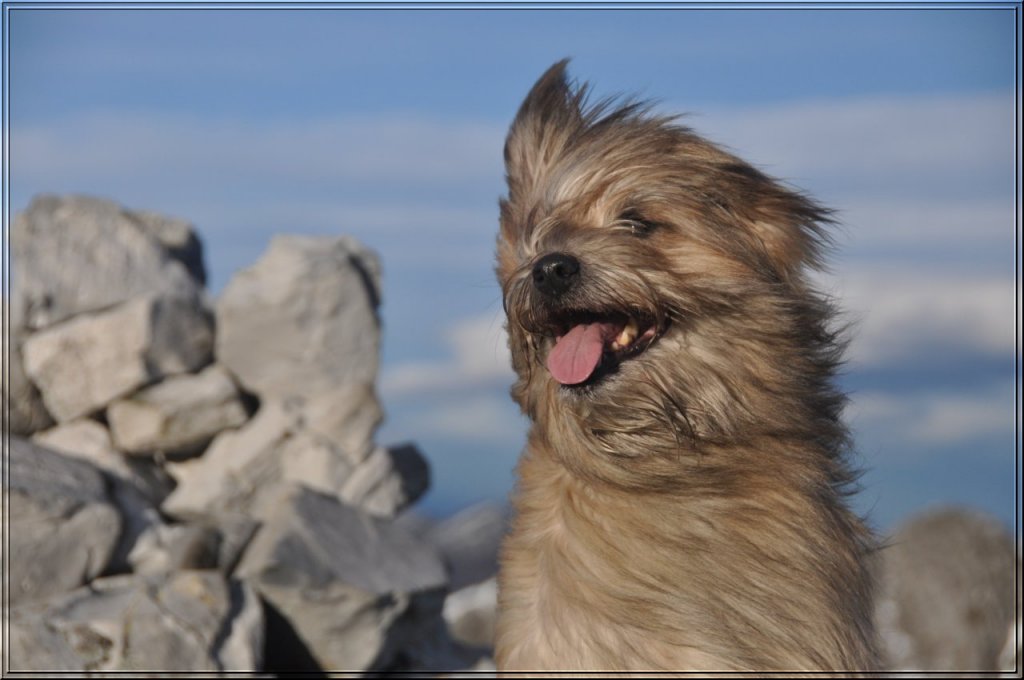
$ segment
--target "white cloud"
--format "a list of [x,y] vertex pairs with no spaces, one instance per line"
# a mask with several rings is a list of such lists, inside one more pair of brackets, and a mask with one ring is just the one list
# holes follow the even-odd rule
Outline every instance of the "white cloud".
[[[909,443],[919,445],[944,445],[962,443],[981,436],[1012,433],[1015,427],[1014,386],[1011,381],[992,388],[972,393],[933,392],[898,395],[882,392],[867,392],[854,395],[847,410],[847,419],[856,430],[874,429],[883,430]],[[891,450],[900,450],[895,444]]]
[[872,266],[863,264],[839,273],[836,278],[825,278],[821,286],[839,299],[846,318],[855,322],[853,339],[847,358],[856,365],[867,366],[888,364],[920,356],[922,352],[939,348],[969,353],[1012,356],[1020,351],[1015,334],[1014,294],[1016,285],[1010,276],[957,273],[932,267],[890,266]]
[[1013,197],[1009,194],[1004,198],[956,198],[937,196],[926,199],[902,198],[852,198],[838,216],[842,227],[837,239],[841,250],[847,247],[884,254],[886,248],[913,248],[930,253],[937,249],[1012,246],[1015,224]]
[[[12,188],[16,195],[45,190],[103,191],[117,200],[147,200],[161,189],[177,211],[217,217],[206,229],[271,221],[285,229],[308,224],[364,224],[383,229],[429,229],[447,235],[492,229],[495,219],[494,199],[501,190],[501,149],[507,121],[449,120],[409,114],[311,119],[245,120],[181,114],[97,112],[12,126]],[[790,103],[702,112],[684,120],[749,160],[798,184],[831,185],[827,199],[846,227],[840,244],[877,251],[926,239],[931,249],[1013,243],[1013,95],[999,92],[962,95],[924,96],[895,95]]]
[[885,95],[777,104],[763,107],[713,111],[691,116],[686,122],[717,141],[728,145],[747,159],[785,177],[854,176],[875,179],[880,187],[893,182],[937,177],[966,178],[978,173],[1002,172],[1007,179],[1013,176],[1014,100],[1012,91],[947,95]]
[[387,367],[381,377],[381,391],[385,399],[416,395],[428,395],[454,391],[469,392],[498,385],[511,385],[514,378],[503,323],[503,314],[499,312],[457,321],[445,334],[445,340],[450,349],[450,357],[439,361],[409,362]]
[[141,177],[171,181],[187,187],[203,187],[212,176],[228,187],[257,180],[268,184],[249,188],[255,192],[283,182],[317,185],[322,182],[423,182],[433,186],[440,182],[471,181],[484,177],[499,178],[504,127],[477,121],[456,120],[442,121],[424,117],[389,115],[304,120],[264,121],[213,118],[194,115],[140,114],[107,112],[71,116],[44,124],[15,125],[11,130],[12,178],[25,185],[46,187],[85,177]]

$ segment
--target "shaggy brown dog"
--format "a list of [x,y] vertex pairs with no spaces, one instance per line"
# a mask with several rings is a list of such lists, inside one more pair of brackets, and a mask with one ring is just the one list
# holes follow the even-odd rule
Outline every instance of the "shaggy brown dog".
[[828,212],[641,103],[587,102],[587,87],[571,88],[561,61],[539,79],[516,116],[505,147],[509,196],[502,200],[497,270],[504,296],[516,383],[511,394],[533,422],[518,470],[517,515],[502,552],[496,657],[499,669],[830,670],[870,669],[875,665],[870,580],[865,564],[872,537],[844,503],[852,477],[847,467],[848,437],[839,415],[845,400],[832,383],[842,346],[829,326],[833,310],[809,285],[805,269],[820,266]]

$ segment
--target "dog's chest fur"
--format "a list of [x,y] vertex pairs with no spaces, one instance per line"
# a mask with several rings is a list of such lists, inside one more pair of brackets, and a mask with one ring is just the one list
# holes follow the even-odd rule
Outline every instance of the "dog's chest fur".
[[[499,648],[499,665],[505,669],[583,669],[714,668],[715,662],[700,651],[701,632],[679,630],[679,608],[685,604],[677,583],[661,582],[673,576],[650,568],[658,546],[644,546],[645,538],[627,534],[628,529],[607,514],[615,508],[595,508],[595,504],[604,503],[549,460],[525,457],[520,466],[521,481],[516,528],[506,541],[501,578],[501,638],[507,643]],[[642,571],[631,553],[638,549],[647,549]]]
[[[663,495],[645,497],[607,489],[599,491],[573,477],[534,441],[520,463],[516,521],[503,549],[500,589],[497,661],[501,669],[715,670],[836,668],[871,668],[873,657],[847,655],[842,651],[864,649],[848,642],[847,599],[863,578],[855,559],[830,542],[828,526],[788,526],[771,518],[822,514],[781,488],[778,494],[763,494],[756,479],[748,501]],[[817,649],[807,645],[814,639],[830,641]],[[832,563],[830,571],[820,568],[822,558]],[[794,552],[805,559],[794,563]]]

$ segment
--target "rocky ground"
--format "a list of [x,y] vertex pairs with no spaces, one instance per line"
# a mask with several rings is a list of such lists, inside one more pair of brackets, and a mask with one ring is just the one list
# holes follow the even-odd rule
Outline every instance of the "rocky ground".
[[[3,400],[6,470],[4,497],[9,635],[4,653],[11,670],[90,671],[299,671],[386,670],[450,671],[491,669],[497,547],[508,518],[505,507],[482,505],[437,524],[406,511],[429,487],[429,464],[413,443],[383,447],[374,438],[383,414],[375,392],[380,343],[380,264],[375,254],[350,238],[277,236],[257,263],[237,273],[215,301],[207,294],[201,241],[189,223],[88,197],[39,196],[12,224],[13,291],[4,303]],[[927,515],[900,529],[880,555],[879,619],[890,669],[1014,669],[1021,645],[1012,625],[1021,611],[1013,577],[1020,558],[1013,539],[990,519],[961,510]]]

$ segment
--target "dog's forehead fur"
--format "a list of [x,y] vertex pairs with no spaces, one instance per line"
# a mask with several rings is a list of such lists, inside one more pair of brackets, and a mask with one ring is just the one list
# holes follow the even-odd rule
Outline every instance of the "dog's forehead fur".
[[498,275],[505,282],[531,259],[543,253],[546,239],[554,229],[607,227],[626,211],[639,212],[647,219],[687,234],[697,247],[728,254],[756,268],[770,267],[779,277],[796,280],[805,266],[820,267],[828,236],[821,227],[830,220],[828,211],[676,122],[676,117],[654,115],[649,103],[611,98],[590,104],[588,85],[572,86],[566,76],[566,60],[553,65],[538,81],[522,104],[510,128],[504,150],[508,196],[502,199],[498,251]]

